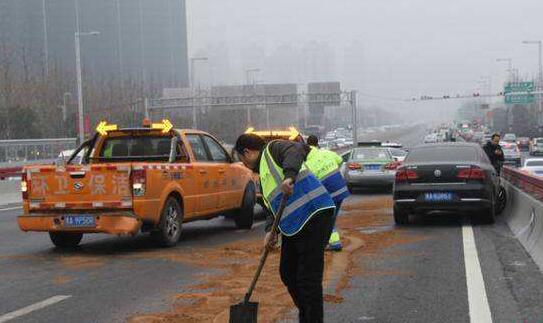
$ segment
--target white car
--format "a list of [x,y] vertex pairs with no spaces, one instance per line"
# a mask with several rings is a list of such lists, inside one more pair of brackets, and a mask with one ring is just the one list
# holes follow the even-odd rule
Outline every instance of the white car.
[[433,133],[428,135],[424,138],[424,143],[437,143],[438,141],[438,139],[437,134]]
[[543,158],[530,158],[525,160],[523,166],[521,170],[535,176],[543,177]]
[[399,162],[403,162],[405,159],[407,155],[407,151],[403,149],[399,148],[388,148],[389,151],[392,156],[395,160]]

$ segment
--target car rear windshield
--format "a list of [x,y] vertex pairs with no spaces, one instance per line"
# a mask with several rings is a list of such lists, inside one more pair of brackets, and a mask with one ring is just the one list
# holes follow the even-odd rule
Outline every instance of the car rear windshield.
[[478,161],[478,153],[477,148],[473,147],[465,146],[430,146],[426,147],[414,148],[408,155],[405,161],[411,163],[424,162],[474,162]]
[[526,166],[543,166],[543,160],[529,160],[526,162]]
[[372,148],[357,148],[353,150],[352,160],[365,160],[386,159],[391,159],[390,155],[386,149]]
[[[99,156],[101,160],[108,159],[147,159],[166,160],[169,158],[171,147],[171,137],[163,136],[150,136],[131,136],[113,137],[107,138],[102,146],[102,149]],[[182,156],[182,149],[178,148],[178,156]]]

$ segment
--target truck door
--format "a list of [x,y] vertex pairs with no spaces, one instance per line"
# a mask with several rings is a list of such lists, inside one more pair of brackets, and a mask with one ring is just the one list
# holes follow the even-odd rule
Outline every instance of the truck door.
[[195,177],[197,207],[196,214],[204,214],[211,213],[218,210],[219,206],[218,196],[216,187],[217,183],[216,183],[218,171],[215,169],[212,158],[209,154],[204,142],[199,134],[186,134],[186,137],[191,149],[193,157],[193,161],[192,164]]
[[231,209],[235,207],[238,201],[236,192],[232,192],[232,180],[234,180],[234,173],[231,169],[231,162],[230,158],[225,150],[216,140],[209,136],[203,135],[202,137],[211,156],[217,184],[215,189],[219,203],[219,209],[224,210]]

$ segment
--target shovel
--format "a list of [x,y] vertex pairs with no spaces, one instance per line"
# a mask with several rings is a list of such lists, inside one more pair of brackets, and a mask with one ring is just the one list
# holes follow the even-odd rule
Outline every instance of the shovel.
[[[230,316],[229,323],[257,323],[258,303],[256,302],[250,302],[250,298],[253,292],[266,260],[269,253],[269,249],[265,247],[261,256],[259,264],[250,286],[242,302],[230,307]],[[288,198],[287,194],[283,194],[279,209],[273,223],[271,230],[272,235],[277,233],[279,222],[285,208]]]

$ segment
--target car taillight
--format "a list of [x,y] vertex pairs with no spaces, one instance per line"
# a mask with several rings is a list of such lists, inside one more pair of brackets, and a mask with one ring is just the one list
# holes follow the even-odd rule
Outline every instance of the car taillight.
[[27,180],[27,176],[26,172],[23,172],[22,174],[21,183],[21,187],[22,197],[24,200],[28,199],[29,192],[31,187],[31,182]]
[[395,181],[398,182],[404,182],[410,180],[414,180],[418,179],[418,175],[416,171],[412,169],[399,169],[396,173],[395,177]]
[[146,172],[145,169],[133,169],[131,173],[131,179],[133,194],[135,196],[143,196],[145,193],[146,176]]
[[470,180],[481,180],[485,179],[485,171],[478,167],[471,167],[469,168],[465,168],[460,170],[457,175],[457,178],[461,179]]
[[385,165],[384,168],[386,170],[396,170],[401,164],[401,162],[396,161],[392,161],[394,162],[391,162]]
[[348,163],[348,168],[351,170],[357,170],[362,168],[362,165],[358,163],[350,162],[352,163]]

